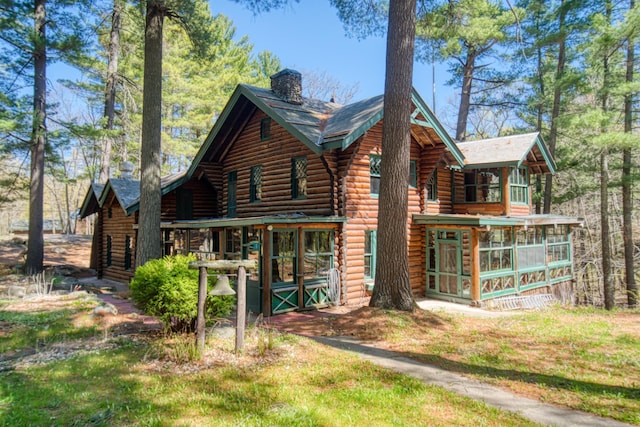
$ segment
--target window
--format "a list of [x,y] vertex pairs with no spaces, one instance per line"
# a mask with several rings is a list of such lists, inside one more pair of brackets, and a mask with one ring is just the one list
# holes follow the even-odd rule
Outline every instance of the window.
[[300,157],[296,158],[291,158],[291,191],[293,199],[299,199],[307,197],[307,161],[306,157]]
[[500,202],[502,198],[501,193],[501,177],[500,169],[496,168],[489,169],[481,169],[464,172],[464,188],[465,202],[472,202],[487,203]]
[[408,185],[413,188],[417,188],[417,164],[415,160],[410,160],[409,176],[408,181]]
[[112,266],[112,237],[113,236],[107,235],[106,244],[106,266],[108,267]]
[[479,247],[480,271],[483,272],[503,270],[511,270],[513,267],[512,256],[513,251],[512,232],[510,227],[495,227],[490,230],[478,232]]
[[270,135],[271,127],[271,118],[266,117],[268,118],[263,118],[260,123],[260,137],[261,141],[264,141],[270,139],[271,133]]
[[329,271],[333,266],[333,231],[329,230],[315,230],[313,231],[304,231],[304,278],[305,282],[310,279],[322,278],[324,279]]
[[510,174],[509,180],[510,188],[510,195],[511,203],[529,204],[529,183],[528,170],[525,168],[512,168]]
[[190,190],[180,188],[176,190],[176,219],[182,220],[186,220],[193,219],[193,194],[191,190]]
[[376,230],[366,230],[365,233],[364,260],[364,273],[365,279],[371,280],[375,278],[376,259],[377,234]]
[[230,171],[228,174],[227,199],[227,213],[228,217],[236,217],[236,210],[237,178],[237,171]]
[[252,167],[250,171],[250,202],[256,202],[261,200],[262,196],[262,165],[258,165]]
[[125,237],[125,248],[124,265],[124,269],[127,270],[131,269],[132,265],[132,253],[131,236],[127,235]]
[[291,230],[274,230],[272,234],[272,249],[271,266],[272,284],[296,283],[296,247],[297,245],[296,232]]
[[229,260],[240,260],[242,255],[241,250],[241,246],[242,228],[227,228],[225,231],[225,246],[224,259]]
[[220,252],[220,235],[219,231],[206,228],[201,229],[191,229],[189,235],[189,246],[190,252],[194,253],[200,260],[207,260],[216,259]]
[[381,156],[372,154],[368,157],[370,157],[370,193],[373,197],[379,195],[380,186],[381,160]]
[[426,183],[426,200],[431,201],[437,201],[437,170],[434,170],[430,176]]
[[562,262],[566,262],[570,261],[570,238],[569,227],[566,225],[560,225],[556,226],[549,226],[546,228],[547,248],[547,258],[549,263]]
[[525,269],[545,266],[545,249],[543,237],[543,227],[528,227],[530,228],[518,230],[516,236],[518,269]]
[[108,218],[112,218],[113,216],[113,212],[111,207],[110,206],[107,210],[107,216]]

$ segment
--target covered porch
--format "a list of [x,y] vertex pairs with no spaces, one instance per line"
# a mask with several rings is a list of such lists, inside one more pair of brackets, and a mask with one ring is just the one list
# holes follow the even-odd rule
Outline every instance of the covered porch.
[[247,272],[247,310],[254,313],[261,313],[266,316],[290,311],[326,307],[332,299],[340,296],[331,295],[328,278],[337,266],[336,260],[339,245],[336,240],[339,228],[346,218],[338,217],[313,217],[302,215],[278,215],[274,216],[243,218],[227,218],[181,221],[162,224],[165,255],[194,253],[199,260],[256,260],[258,270]]

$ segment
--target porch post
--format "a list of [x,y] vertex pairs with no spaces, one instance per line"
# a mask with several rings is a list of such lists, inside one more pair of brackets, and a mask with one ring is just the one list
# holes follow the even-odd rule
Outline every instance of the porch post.
[[478,230],[476,227],[472,227],[471,230],[471,293],[472,301],[479,303],[481,299],[480,278],[479,246],[478,235]]

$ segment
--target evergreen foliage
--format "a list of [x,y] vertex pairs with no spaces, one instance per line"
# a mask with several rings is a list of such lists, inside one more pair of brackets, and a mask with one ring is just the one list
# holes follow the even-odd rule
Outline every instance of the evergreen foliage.
[[[131,297],[139,309],[146,314],[157,317],[164,323],[166,328],[176,332],[194,332],[197,315],[198,291],[198,269],[189,269],[189,263],[197,260],[194,255],[175,255],[149,261],[145,264],[137,268],[135,275],[130,284]],[[212,318],[228,316],[231,312],[235,304],[235,296],[207,296],[207,317]],[[215,276],[211,275],[210,282],[215,280]]]

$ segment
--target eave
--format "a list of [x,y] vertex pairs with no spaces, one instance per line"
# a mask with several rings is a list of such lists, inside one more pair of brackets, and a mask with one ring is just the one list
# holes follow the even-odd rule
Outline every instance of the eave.
[[480,227],[495,226],[521,226],[525,228],[530,226],[551,225],[555,226],[560,225],[568,225],[574,227],[582,227],[584,224],[584,220],[577,218],[567,217],[555,215],[504,216],[456,215],[457,214],[438,215],[412,214],[413,224],[422,225],[439,225]]

